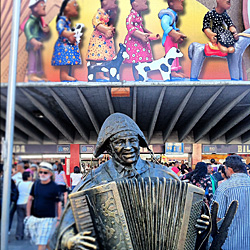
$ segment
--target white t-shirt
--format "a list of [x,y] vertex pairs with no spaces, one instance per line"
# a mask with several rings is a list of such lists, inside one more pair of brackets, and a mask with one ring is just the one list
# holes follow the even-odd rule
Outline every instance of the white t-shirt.
[[27,204],[28,199],[32,185],[33,185],[33,182],[31,181],[23,181],[19,182],[19,183],[17,187],[19,192],[18,200],[17,201],[17,205],[26,204]]
[[22,177],[22,173],[20,172],[16,173],[13,177],[12,175],[12,178],[15,182],[16,186],[22,181],[23,181]]
[[80,173],[72,173],[71,172],[70,177],[72,180],[72,186],[76,186],[80,181],[82,177],[82,174]]

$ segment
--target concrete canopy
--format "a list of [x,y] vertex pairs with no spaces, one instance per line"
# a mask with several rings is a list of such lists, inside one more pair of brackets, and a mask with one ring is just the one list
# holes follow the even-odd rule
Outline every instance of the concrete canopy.
[[[221,144],[234,143],[250,143],[250,83],[241,81],[237,82],[226,81],[185,82],[158,82],[142,83],[138,82],[116,83],[88,83],[84,82],[70,83],[17,83],[16,96],[15,124],[14,143],[37,144],[63,144],[68,143],[95,144],[101,126],[104,121],[111,113],[118,112],[124,113],[134,119],[145,135],[150,144],[161,144],[167,142],[178,142],[210,144],[215,143]],[[5,130],[7,84],[1,84],[1,135]],[[111,97],[111,89],[115,87],[130,87],[130,97]],[[44,118],[39,118],[40,114]]]

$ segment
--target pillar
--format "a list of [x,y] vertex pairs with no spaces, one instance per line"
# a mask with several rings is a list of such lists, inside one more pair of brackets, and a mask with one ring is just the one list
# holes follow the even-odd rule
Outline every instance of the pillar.
[[[69,186],[70,182],[70,173],[74,172],[74,167],[76,166],[80,167],[79,163],[80,157],[80,145],[78,144],[71,144],[70,147],[70,158],[66,158],[65,161],[65,171],[68,184]],[[69,168],[68,170],[68,166],[70,166]]]
[[74,172],[74,167],[77,166],[79,167],[80,151],[80,145],[78,144],[71,144],[70,147],[70,171],[71,173]]
[[193,166],[197,164],[195,163],[202,161],[202,144],[193,144],[193,161],[192,159]]

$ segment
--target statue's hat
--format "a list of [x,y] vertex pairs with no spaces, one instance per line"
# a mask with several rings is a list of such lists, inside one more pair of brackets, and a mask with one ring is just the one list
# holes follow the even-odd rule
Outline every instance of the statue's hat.
[[29,8],[33,6],[39,2],[42,1],[46,2],[46,0],[30,0],[29,4]]
[[147,147],[148,145],[145,137],[143,133],[138,126],[131,118],[124,114],[118,113],[114,113],[109,116],[104,122],[99,133],[97,141],[96,148],[94,154],[95,157],[97,157],[103,153],[107,148],[107,144],[109,140],[109,138],[118,133],[126,131],[130,131],[133,132],[137,134],[139,139],[139,145],[142,147]]

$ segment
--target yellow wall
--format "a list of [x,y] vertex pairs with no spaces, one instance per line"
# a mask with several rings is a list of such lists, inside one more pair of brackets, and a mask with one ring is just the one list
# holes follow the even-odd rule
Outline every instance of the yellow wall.
[[[178,26],[182,32],[188,37],[186,41],[180,48],[184,55],[184,56],[181,60],[181,64],[185,73],[189,76],[190,72],[191,62],[188,57],[188,46],[193,42],[206,43],[207,39],[201,30],[203,17],[208,10],[206,7],[194,0],[186,0],[185,2],[184,13],[179,15],[179,19]],[[73,25],[78,22],[84,23],[85,27],[82,42],[80,48],[83,61],[83,65],[79,66],[74,66],[75,70],[75,76],[78,80],[85,81],[87,80],[87,76],[86,61],[85,61],[89,39],[93,30],[92,25],[92,19],[97,10],[100,6],[100,0],[79,0],[78,3],[80,7],[79,16],[76,20],[73,20]],[[55,17],[49,25],[51,32],[50,40],[44,42],[43,58],[45,63],[45,73],[50,81],[59,81],[59,68],[50,65],[54,44],[58,37],[56,29]],[[158,18],[158,13],[162,8],[168,8],[167,1],[161,0],[156,0],[152,1],[149,1],[149,11],[143,13],[144,27],[154,33],[158,33],[162,38],[162,30],[160,22]],[[222,59],[216,60],[207,60],[201,76],[207,79],[230,79],[226,61]],[[116,24],[116,35],[115,40],[116,48],[118,48],[119,43],[123,43],[127,32],[125,24],[126,18],[131,11],[130,0],[119,0],[118,3],[119,9],[119,13]],[[161,44],[161,41],[151,43],[154,59],[161,58],[164,54],[164,49]],[[121,70],[122,74],[122,80],[133,80],[131,68],[123,65]],[[153,77],[155,79],[161,79],[160,75],[158,74]]]

